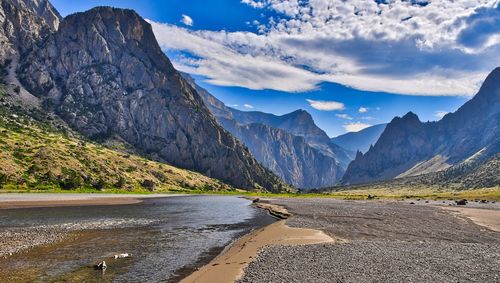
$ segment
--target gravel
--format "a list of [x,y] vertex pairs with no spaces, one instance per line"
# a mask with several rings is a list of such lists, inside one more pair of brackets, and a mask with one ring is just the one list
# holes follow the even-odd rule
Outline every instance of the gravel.
[[62,231],[57,231],[53,229],[49,229],[42,227],[20,227],[18,228],[10,229],[7,231],[0,231],[0,257],[4,257],[23,251],[30,249],[37,246],[45,245],[65,239],[66,234]]
[[239,282],[438,282],[500,282],[500,234],[477,225],[467,219],[455,216],[438,208],[428,205],[412,205],[408,202],[346,201],[327,199],[279,199],[271,202],[285,206],[295,215],[287,221],[288,226],[321,229],[333,237],[342,238],[348,242],[328,245],[290,246],[278,246],[265,248],[246,270],[244,278]]

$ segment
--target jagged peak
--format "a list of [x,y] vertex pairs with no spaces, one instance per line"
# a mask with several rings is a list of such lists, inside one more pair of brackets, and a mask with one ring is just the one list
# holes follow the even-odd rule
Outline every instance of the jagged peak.
[[309,112],[306,112],[308,111],[301,109],[299,109],[284,115],[280,117],[285,118],[289,118],[298,119],[302,121],[313,121],[313,119]]
[[48,0],[11,0],[17,7],[28,10],[35,14],[39,17],[43,19],[48,26],[53,30],[57,30],[59,25],[62,20],[62,16],[59,13]]
[[490,91],[494,88],[498,88],[500,85],[500,67],[497,67],[491,72],[489,74],[486,78],[477,94],[473,99],[477,97],[484,97],[482,96],[488,97],[494,95],[495,95],[496,92],[498,96],[498,92]]

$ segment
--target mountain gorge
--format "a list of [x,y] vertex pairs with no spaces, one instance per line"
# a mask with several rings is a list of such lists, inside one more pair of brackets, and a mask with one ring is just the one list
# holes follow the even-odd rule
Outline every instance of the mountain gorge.
[[298,110],[288,114],[280,116],[256,111],[246,112],[237,110],[226,106],[206,90],[197,85],[189,75],[183,74],[202,97],[210,110],[222,126],[246,145],[258,161],[282,178],[288,183],[299,188],[307,189],[330,186],[336,184],[342,176],[347,165],[350,161],[352,153],[341,148],[331,142],[325,132],[316,126],[310,114],[303,110]]
[[58,22],[59,16],[47,1],[21,1],[7,0],[2,2],[2,15],[7,23],[2,33],[3,43],[12,50],[3,54],[6,63],[11,64],[13,55],[20,55],[19,64],[7,67],[17,69],[18,76],[24,87],[37,98],[46,111],[54,112],[74,130],[93,140],[100,141],[116,140],[128,144],[141,154],[172,165],[197,171],[211,177],[219,179],[239,188],[278,191],[287,189],[286,185],[276,176],[257,162],[251,154],[230,134],[217,123],[195,90],[183,79],[160,49],[149,24],[133,11],[104,7],[98,7],[86,12],[73,14]]
[[477,94],[455,112],[445,115],[441,121],[422,123],[416,115],[411,112],[400,118],[396,117],[389,123],[378,141],[366,154],[358,153],[355,160],[350,164],[342,181],[347,184],[364,183],[413,176],[440,171],[450,168],[456,168],[472,160],[486,160],[500,151],[500,68],[497,68],[488,76]]

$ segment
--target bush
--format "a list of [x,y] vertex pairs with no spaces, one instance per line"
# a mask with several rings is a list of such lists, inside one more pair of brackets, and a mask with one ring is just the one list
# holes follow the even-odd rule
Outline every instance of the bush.
[[126,183],[126,182],[125,178],[122,176],[120,176],[116,183],[115,182],[114,187],[120,189],[124,187]]
[[101,190],[105,188],[107,184],[106,184],[105,180],[102,177],[97,180],[97,181],[92,183],[92,186],[94,189]]
[[8,179],[6,174],[0,173],[0,188],[5,184],[6,184]]
[[81,187],[82,185],[82,178],[80,174],[73,170],[65,168],[62,169],[62,174],[59,178],[59,184],[62,189],[69,190]]
[[141,181],[141,186],[146,189],[150,191],[153,191],[155,187],[155,183],[151,180],[146,180],[148,179]]

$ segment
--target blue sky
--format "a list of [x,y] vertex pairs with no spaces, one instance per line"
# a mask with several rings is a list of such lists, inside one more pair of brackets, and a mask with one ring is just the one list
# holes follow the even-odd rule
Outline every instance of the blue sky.
[[410,111],[417,113],[422,121],[436,120],[446,112],[454,111],[474,94],[488,73],[500,64],[500,9],[497,0],[386,0],[382,1],[360,0],[321,0],[299,1],[277,0],[211,0],[208,5],[206,0],[106,0],[102,1],[76,0],[52,0],[53,5],[64,15],[104,5],[134,9],[151,23],[160,45],[178,69],[192,74],[200,84],[228,105],[241,110],[254,110],[282,114],[304,108],[312,114],[317,124],[331,136],[390,121],[394,116],[400,116]]

